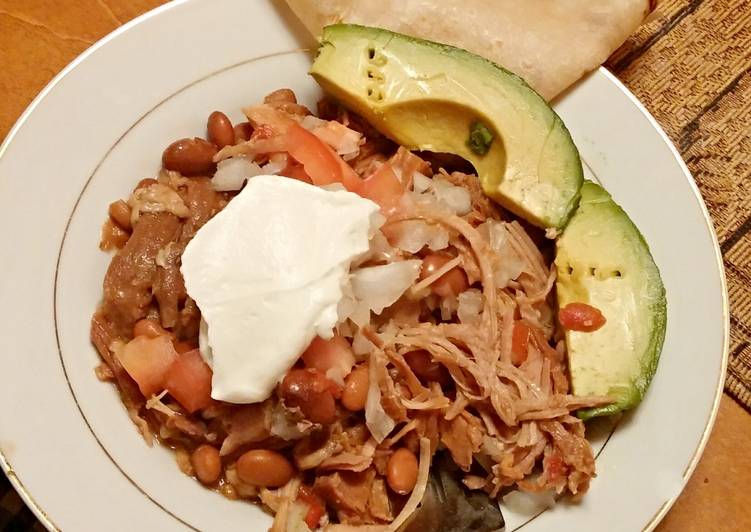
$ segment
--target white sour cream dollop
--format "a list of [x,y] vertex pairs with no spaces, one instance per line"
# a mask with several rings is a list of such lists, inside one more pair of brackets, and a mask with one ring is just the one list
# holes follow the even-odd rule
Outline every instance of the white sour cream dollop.
[[351,192],[321,188],[281,176],[261,175],[252,178],[241,192],[198,232],[183,252],[181,269],[188,293],[196,302],[205,321],[202,328],[202,353],[213,368],[212,395],[214,399],[235,403],[254,403],[267,399],[277,384],[316,335],[329,339],[338,320],[337,306],[343,295],[342,288],[348,281],[350,262],[368,250],[371,220],[377,219],[378,205]]

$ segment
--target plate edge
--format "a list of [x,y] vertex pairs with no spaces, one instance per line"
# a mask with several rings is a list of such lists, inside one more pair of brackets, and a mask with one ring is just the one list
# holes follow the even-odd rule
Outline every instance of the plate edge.
[[652,532],[668,512],[684,490],[688,481],[702,456],[716,420],[721,399],[723,395],[729,357],[729,298],[723,258],[719,243],[712,219],[693,176],[675,145],[659,123],[643,104],[625,85],[619,78],[604,66],[600,66],[598,70],[622,92],[636,107],[654,128],[673,155],[682,171],[696,199],[711,237],[720,278],[722,292],[723,336],[721,369],[711,410],[698,445],[683,473],[679,491],[660,506],[657,512],[643,528],[641,532]]
[[[49,81],[25,109],[13,125],[0,146],[0,157],[1,159],[18,132],[33,112],[49,93],[71,72],[96,51],[133,27],[153,17],[178,7],[193,0],[172,0],[146,12],[118,27],[97,41],[77,56]],[[23,501],[49,532],[60,532],[61,530],[39,504],[27,489],[5,454],[0,447],[0,468]]]

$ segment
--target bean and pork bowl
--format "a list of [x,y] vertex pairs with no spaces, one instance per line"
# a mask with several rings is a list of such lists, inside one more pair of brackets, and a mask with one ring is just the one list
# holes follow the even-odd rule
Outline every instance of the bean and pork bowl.
[[[328,26],[311,72],[326,93],[314,112],[298,102],[292,89],[279,89],[242,110],[248,121],[234,124],[219,110],[208,117],[206,138],[180,138],[163,151],[161,172],[136,182],[130,196],[111,203],[99,247],[114,253],[104,279],[102,300],[91,321],[91,338],[102,359],[97,378],[115,384],[130,417],[149,445],[156,441],[173,449],[180,470],[229,498],[255,502],[275,516],[272,530],[500,530],[504,524],[496,501],[514,490],[580,499],[595,475],[593,451],[585,436],[585,420],[629,409],[639,403],[656,368],[665,328],[665,293],[647,245],[629,218],[601,187],[583,179],[578,153],[561,119],[519,77],[463,50],[362,26]],[[437,521],[436,498],[464,499],[470,504],[442,501],[455,511]]]

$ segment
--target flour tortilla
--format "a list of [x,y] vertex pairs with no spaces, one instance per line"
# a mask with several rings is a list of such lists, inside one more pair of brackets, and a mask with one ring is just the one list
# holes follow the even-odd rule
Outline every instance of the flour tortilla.
[[345,22],[380,27],[413,36],[454,45],[486,57],[524,78],[535,90],[549,101],[588,72],[596,68],[636,30],[654,6],[651,0],[285,0],[312,34],[319,38],[323,26],[338,22]]

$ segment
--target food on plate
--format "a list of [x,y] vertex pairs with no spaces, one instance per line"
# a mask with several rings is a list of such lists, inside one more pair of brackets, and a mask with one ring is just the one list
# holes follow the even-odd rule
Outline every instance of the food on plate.
[[[556,115],[521,80],[468,53],[444,47],[448,72],[434,71],[436,45],[368,28],[339,26],[329,29],[313,72],[330,95],[319,102],[316,116],[288,89],[280,89],[242,110],[247,121],[236,124],[218,110],[208,116],[206,138],[182,138],[164,149],[160,174],[135,182],[130,197],[111,203],[99,246],[117,250],[105,274],[102,300],[91,321],[91,339],[103,359],[95,374],[116,385],[128,414],[150,445],[154,439],[174,449],[179,469],[228,498],[256,501],[274,515],[273,531],[413,530],[433,525],[439,505],[451,530],[496,530],[504,527],[497,501],[517,491],[582,498],[596,473],[583,419],[635,406],[654,370],[664,330],[664,297],[658,271],[634,224],[600,187],[586,181],[581,187],[582,200],[567,226],[563,227],[580,194],[581,168],[575,147]],[[381,57],[409,68],[413,75],[465,83],[459,92],[425,82],[423,98],[387,94],[383,102],[358,96],[360,67]],[[528,195],[496,194],[517,168],[529,178]],[[561,179],[541,180],[532,165],[556,168]],[[548,139],[556,149],[540,151],[540,120],[548,124]],[[400,102],[407,114],[393,116],[383,110],[386,100]],[[332,41],[352,51],[330,64]],[[497,172],[465,143],[503,163]],[[498,181],[489,195],[484,171]],[[405,92],[415,87],[398,69],[389,73],[404,77]],[[352,82],[336,74],[337,70],[354,72]],[[440,122],[433,115],[451,112],[451,120]],[[535,162],[524,159],[522,138]],[[544,200],[539,184],[553,184]],[[440,146],[453,155],[427,152]],[[360,42],[369,38],[375,54]],[[516,114],[503,106],[524,107]]]
[[342,22],[377,27],[412,36],[453,45],[487,58],[520,76],[544,98],[550,100],[591,70],[595,69],[639,27],[655,5],[656,0],[601,0],[594,2],[575,0],[468,0],[462,2],[406,0],[387,0],[380,2],[364,0],[285,0],[314,36],[320,37],[325,26]]
[[[607,395],[614,399],[613,403],[598,408],[581,410],[578,415],[584,418],[610,414],[633,407],[640,402],[656,370],[665,334],[666,318],[666,297],[661,277],[644,239],[632,221],[603,188],[594,183],[585,182],[579,207],[556,244],[557,248],[555,263],[557,271],[556,290],[560,308],[559,319],[564,326],[572,388],[575,394]],[[591,305],[608,320],[594,331],[587,331],[585,314],[580,311],[570,327],[563,323],[563,311],[575,304]]]
[[376,28],[344,24],[324,28],[321,45],[310,72],[325,90],[366,119],[369,123],[406,148],[455,154],[472,163],[487,195],[512,212],[541,227],[562,228],[576,205],[583,177],[579,155],[568,131],[553,110],[519,77],[478,56],[461,49],[413,38]]

